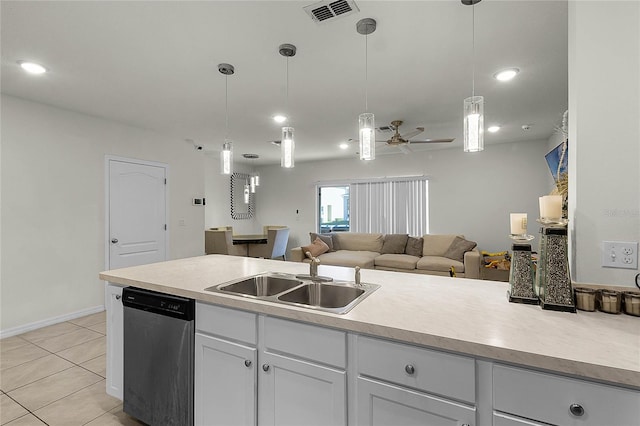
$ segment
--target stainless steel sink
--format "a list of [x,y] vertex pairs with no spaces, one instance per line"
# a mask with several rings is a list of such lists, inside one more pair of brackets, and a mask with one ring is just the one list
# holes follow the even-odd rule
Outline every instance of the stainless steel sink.
[[218,290],[222,292],[227,292],[256,297],[261,297],[277,295],[300,285],[303,284],[303,281],[285,275],[265,273],[224,284],[208,288],[205,290]]
[[365,283],[357,284],[352,282],[338,281],[331,283],[321,283],[306,279],[298,279],[295,275],[276,273],[264,273],[232,281],[207,288],[205,290],[214,292],[238,295],[276,303],[286,304],[306,308],[339,314],[343,314],[349,311],[380,286],[376,284]]

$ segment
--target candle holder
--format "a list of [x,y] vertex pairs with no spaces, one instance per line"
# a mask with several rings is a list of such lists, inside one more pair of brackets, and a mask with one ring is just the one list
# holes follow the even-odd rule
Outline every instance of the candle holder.
[[509,302],[531,304],[540,304],[539,300],[535,292],[534,285],[534,275],[531,257],[531,246],[528,242],[534,239],[534,236],[523,234],[511,234],[510,237],[513,241],[509,279],[510,287],[507,295]]
[[537,221],[542,222],[539,255],[535,283],[535,289],[543,309],[570,312],[576,312],[569,270],[567,243],[567,219],[556,220],[547,219]]

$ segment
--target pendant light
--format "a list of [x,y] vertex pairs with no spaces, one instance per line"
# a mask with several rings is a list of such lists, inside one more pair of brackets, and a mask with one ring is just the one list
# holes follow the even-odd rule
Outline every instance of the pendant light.
[[228,76],[234,74],[235,70],[233,65],[222,63],[218,65],[219,72],[225,76],[225,138],[220,155],[220,173],[224,175],[231,175],[233,168],[233,156],[232,143],[228,138]]
[[[293,168],[295,163],[295,159],[294,157],[295,151],[294,128],[286,126],[282,127],[281,148],[281,167],[286,168]],[[279,53],[286,58],[286,105],[287,113],[290,118],[289,105],[289,72],[288,68],[289,62],[289,58],[295,56],[297,49],[295,45],[289,44],[283,44],[279,46]]]
[[245,205],[250,203],[250,188],[249,181],[245,179],[245,183],[243,189],[243,195]]
[[479,152],[484,150],[484,100],[483,96],[475,96],[475,4],[482,0],[460,0],[465,5],[470,5],[472,8],[472,96],[464,99],[464,120],[463,124],[464,128],[463,132],[464,138],[464,152]]
[[361,160],[375,160],[375,118],[373,113],[368,112],[368,35],[374,32],[377,24],[375,20],[371,18],[364,18],[357,22],[356,27],[358,33],[365,36],[365,112],[359,115],[359,151]]
[[249,185],[250,187],[250,192],[252,193],[256,193],[257,187],[260,186],[260,177],[253,166],[253,160],[258,159],[260,155],[254,154],[243,154],[243,157],[252,161],[252,171],[250,175]]

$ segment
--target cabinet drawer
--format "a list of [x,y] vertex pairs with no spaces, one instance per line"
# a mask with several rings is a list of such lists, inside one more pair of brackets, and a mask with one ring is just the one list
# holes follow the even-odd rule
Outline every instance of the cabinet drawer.
[[[548,423],[563,425],[599,426],[604,425],[637,425],[640,418],[640,391],[636,391],[543,373],[499,365],[493,365],[494,407],[497,410]],[[570,407],[574,404],[579,405],[585,412],[581,415],[572,414]]]
[[394,342],[366,337],[358,336],[357,343],[357,366],[359,374],[377,378],[393,383],[475,404],[475,361],[471,358],[453,355]]
[[257,345],[257,329],[256,314],[239,310],[198,302],[196,304],[196,330],[206,333],[227,338],[233,340],[247,343]]
[[342,368],[346,368],[346,332],[316,326],[267,316],[264,320],[264,342],[266,350],[290,354],[302,358]]
[[493,426],[547,426],[547,425],[530,420],[516,417],[505,414],[504,413],[494,412],[493,415]]

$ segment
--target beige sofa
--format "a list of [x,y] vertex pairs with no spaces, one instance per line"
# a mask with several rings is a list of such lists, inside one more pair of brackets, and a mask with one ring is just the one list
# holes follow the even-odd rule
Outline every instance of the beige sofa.
[[[422,251],[408,250],[412,254],[402,253],[383,253],[385,234],[340,232],[331,234],[331,242],[335,248],[318,256],[322,265],[328,265],[352,267],[358,266],[362,268],[449,276],[450,268],[454,268],[457,277],[475,278],[479,280],[482,256],[477,248],[464,252],[462,261],[451,258],[445,257],[457,237],[465,237],[450,234],[436,235],[427,234],[423,236]],[[301,246],[291,250],[291,261],[310,262],[303,253]],[[328,234],[321,235],[326,239]],[[316,234],[311,234],[314,239]]]

